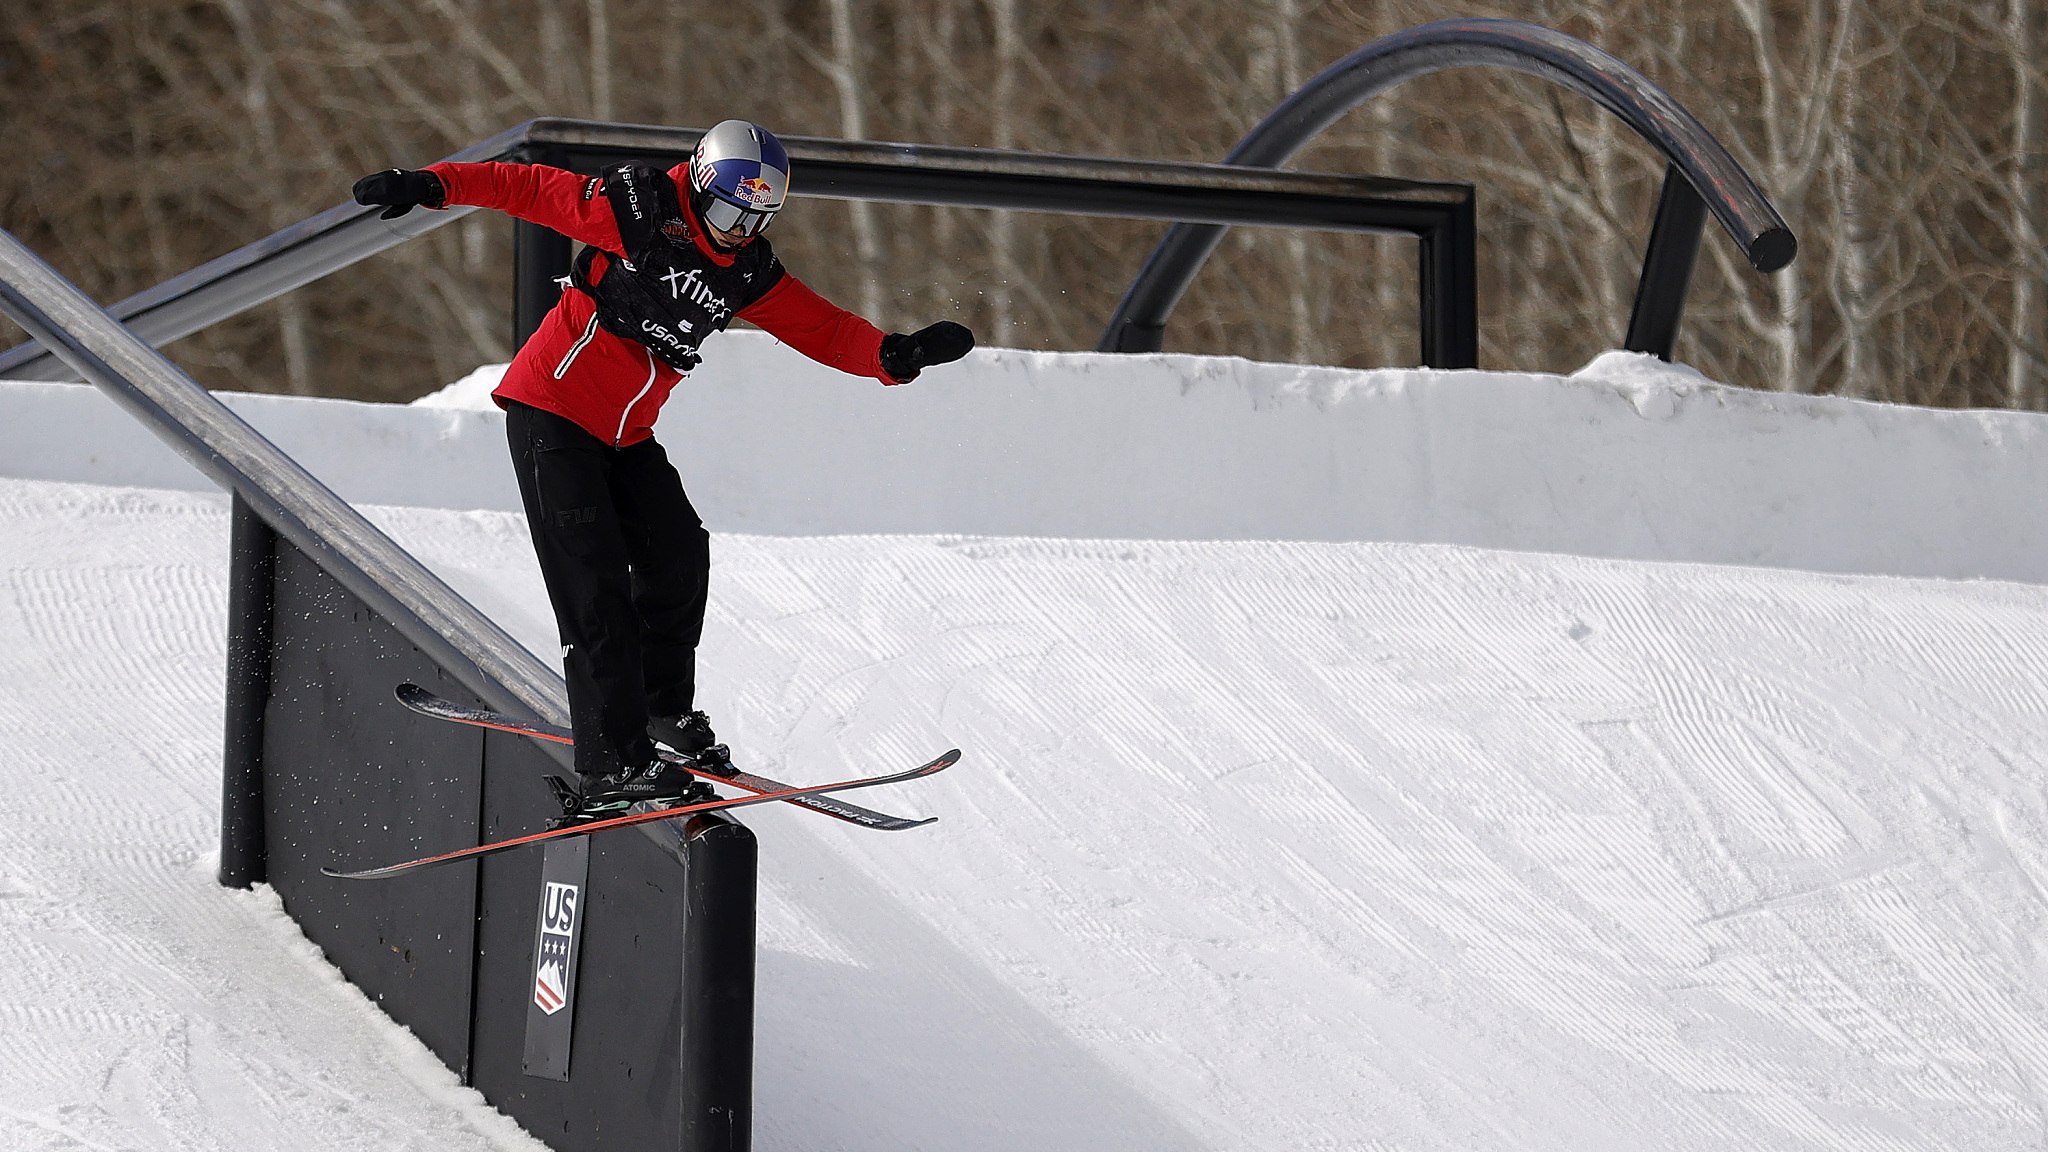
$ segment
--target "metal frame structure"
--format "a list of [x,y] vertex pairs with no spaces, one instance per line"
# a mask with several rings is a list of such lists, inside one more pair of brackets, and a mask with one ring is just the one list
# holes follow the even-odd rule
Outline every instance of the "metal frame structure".
[[[1528,22],[1494,19],[1454,19],[1427,24],[1385,37],[1344,57],[1309,81],[1243,138],[1224,159],[1225,164],[1277,168],[1348,110],[1407,80],[1449,69],[1481,66],[1505,68],[1543,78],[1587,97],[1613,113],[1665,155],[1667,172],[1623,346],[1671,359],[1707,210],[1711,210],[1754,268],[1765,274],[1784,267],[1796,253],[1796,238],[1747,173],[1695,117],[1648,78],[1610,54],[1573,37]],[[1189,222],[1170,229],[1124,296],[1101,339],[1102,351],[1158,350],[1165,324],[1185,290],[1225,230],[1213,224]]]
[[[784,137],[798,173],[794,196],[1231,225],[1267,225],[1417,236],[1421,246],[1421,327],[1425,363],[1440,367],[1471,367],[1477,348],[1473,188],[1465,184],[1258,170],[1220,165],[1133,161],[938,146]],[[412,212],[387,222],[378,209],[347,203],[328,210],[115,304],[108,310],[151,344],[160,346],[476,211],[469,207]],[[528,122],[447,158],[458,161],[523,160],[588,172],[628,159],[677,163],[693,149],[702,130],[544,118]],[[522,341],[552,305],[569,267],[570,242],[545,228],[519,222],[515,236],[514,336]],[[0,353],[0,378],[64,379],[65,365],[34,344]]]

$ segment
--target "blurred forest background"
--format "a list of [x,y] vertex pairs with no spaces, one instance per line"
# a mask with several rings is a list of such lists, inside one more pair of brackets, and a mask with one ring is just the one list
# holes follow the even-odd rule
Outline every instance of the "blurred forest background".
[[[957,0],[757,0],[9,0],[0,13],[0,221],[102,301],[110,303],[344,200],[355,177],[378,168],[421,166],[527,119],[546,115],[699,126],[742,116],[785,133],[1214,162],[1281,99],[1338,57],[1383,35],[1445,16],[1504,16],[1554,26],[1616,54],[1671,91],[1733,151],[1791,223],[1802,249],[1786,271],[1758,276],[1710,219],[1677,356],[1730,383],[1933,405],[2042,408],[2046,402],[2043,129],[2048,6],[2041,0],[1357,0]],[[1497,70],[1463,70],[1408,83],[1355,111],[1293,162],[1298,169],[1469,181],[1479,188],[1481,366],[1568,372],[1622,339],[1663,165],[1650,148],[1589,102],[1539,80]],[[1089,349],[1163,226],[1124,221],[796,200],[773,236],[794,270],[830,297],[900,331],[948,316],[971,324],[986,343],[1044,349]],[[169,347],[209,387],[407,400],[510,353],[510,222],[484,212]],[[1167,349],[1357,367],[1417,362],[1415,244],[1406,239],[1237,228],[1210,261],[1166,331]]]

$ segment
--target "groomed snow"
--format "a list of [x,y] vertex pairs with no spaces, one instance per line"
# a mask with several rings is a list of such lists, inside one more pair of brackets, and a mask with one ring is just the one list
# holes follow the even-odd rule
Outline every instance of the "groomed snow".
[[391,1150],[538,1152],[541,1146],[488,1106],[326,963],[266,889],[236,893],[215,884],[222,737],[227,505],[223,496],[0,480],[0,708],[0,1084],[0,1149],[61,1152]]
[[[946,536],[776,537],[718,534],[702,702],[741,754],[769,773],[803,781],[908,762],[957,743],[968,755],[954,771],[874,799],[941,822],[900,836],[861,832],[794,811],[750,811],[763,846],[756,1145],[759,1149],[1730,1149],[2038,1148],[2048,1079],[2048,804],[2039,785],[2048,748],[2048,592],[2038,587],[1579,558],[1421,544],[1122,541]],[[221,496],[0,480],[0,737],[0,1147],[30,1149],[532,1149],[315,957],[270,897],[215,888],[227,515]],[[521,523],[513,514],[379,507],[372,516],[541,652],[553,642]]]

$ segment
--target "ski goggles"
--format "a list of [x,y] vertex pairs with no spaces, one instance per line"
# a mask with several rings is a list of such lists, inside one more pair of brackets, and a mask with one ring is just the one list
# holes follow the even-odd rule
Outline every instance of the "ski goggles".
[[774,213],[743,208],[712,195],[702,212],[703,221],[712,228],[721,232],[737,232],[748,237],[755,237],[764,231],[772,220]]

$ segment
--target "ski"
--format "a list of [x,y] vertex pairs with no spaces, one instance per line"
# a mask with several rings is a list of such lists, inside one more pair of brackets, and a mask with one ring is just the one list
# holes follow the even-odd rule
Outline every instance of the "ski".
[[897,783],[932,775],[953,765],[961,755],[957,748],[917,768],[894,774],[840,781],[821,785],[716,800],[642,812],[583,823],[391,865],[358,871],[342,871],[325,867],[320,870],[326,876],[343,879],[383,879],[569,836],[583,835],[662,820],[768,802],[790,800],[879,785]]
[[[459,704],[412,683],[402,683],[396,690],[396,698],[406,707],[424,716],[527,736],[560,744],[574,744],[571,731],[560,726]],[[811,795],[789,799],[792,803],[859,826],[883,830],[905,830],[935,822],[936,816],[918,820],[884,814],[827,796]],[[791,791],[791,785],[742,771],[730,776],[702,771],[674,754],[657,748],[657,752],[666,761],[679,764],[698,776],[714,783],[724,782],[758,795]]]

